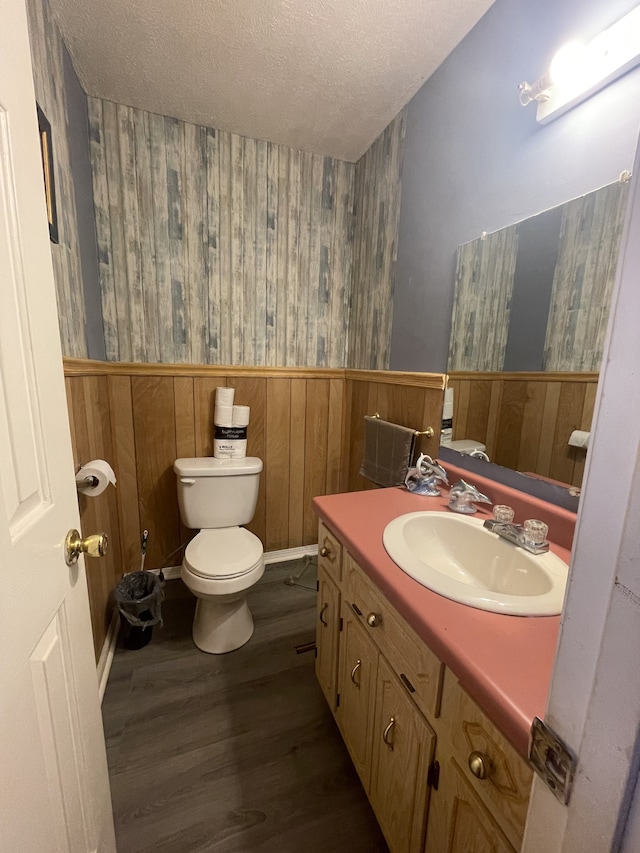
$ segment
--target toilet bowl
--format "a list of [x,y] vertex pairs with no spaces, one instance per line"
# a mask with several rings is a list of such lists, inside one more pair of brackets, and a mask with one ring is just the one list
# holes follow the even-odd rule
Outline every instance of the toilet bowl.
[[188,527],[202,529],[187,546],[181,570],[181,576],[185,584],[197,598],[192,634],[195,645],[203,651],[212,654],[228,653],[244,645],[253,635],[254,623],[247,601],[247,593],[264,573],[263,546],[259,538],[242,526],[251,520],[255,511],[262,462],[253,456],[242,459],[221,459],[207,458],[179,459],[173,464],[178,480],[178,493],[181,518]]
[[187,546],[181,570],[181,577],[185,584],[198,599],[192,632],[195,645],[203,651],[213,654],[220,654],[235,650],[246,643],[253,635],[254,623],[246,598],[248,590],[260,579],[264,572],[264,560],[262,544],[256,536],[244,528],[235,527],[201,531]]

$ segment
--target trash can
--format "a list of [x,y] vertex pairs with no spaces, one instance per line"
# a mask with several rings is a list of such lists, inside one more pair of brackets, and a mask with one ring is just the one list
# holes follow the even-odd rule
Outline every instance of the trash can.
[[155,574],[143,570],[133,572],[125,575],[115,588],[114,595],[118,609],[126,624],[125,647],[129,649],[139,649],[146,645],[151,639],[153,625],[162,624],[161,609],[161,603],[164,596],[163,588],[164,584]]

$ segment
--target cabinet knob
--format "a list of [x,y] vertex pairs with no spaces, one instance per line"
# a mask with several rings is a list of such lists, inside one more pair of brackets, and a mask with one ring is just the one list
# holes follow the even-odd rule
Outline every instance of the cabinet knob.
[[331,553],[329,549],[325,546],[323,546],[320,550],[320,556],[323,557],[328,557]]
[[494,765],[492,759],[486,754],[476,751],[470,753],[468,762],[470,770],[476,778],[482,780],[490,778],[494,770]]
[[373,628],[378,627],[382,622],[382,616],[379,614],[374,612],[368,613],[367,620],[366,620],[368,625]]

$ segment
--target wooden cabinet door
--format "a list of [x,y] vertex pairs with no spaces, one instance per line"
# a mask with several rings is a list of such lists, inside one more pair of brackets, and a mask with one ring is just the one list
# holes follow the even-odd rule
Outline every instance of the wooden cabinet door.
[[392,853],[421,853],[424,846],[424,834],[429,792],[427,785],[427,772],[435,747],[435,734],[409,697],[406,689],[393,672],[384,657],[380,656],[378,664],[375,722],[374,721],[369,798]]
[[359,623],[351,608],[343,602],[342,609],[343,629],[340,635],[339,666],[339,704],[336,711],[336,718],[343,737],[364,787],[368,792],[371,752],[371,734],[374,716],[375,686],[378,662],[378,650]]
[[432,792],[427,829],[425,853],[516,853],[513,848],[486,807],[474,791],[471,785],[453,758],[449,757],[441,765],[438,790]]
[[316,633],[316,654],[315,667],[316,675],[331,710],[335,712],[337,692],[337,673],[340,606],[340,593],[337,587],[323,568],[319,566],[318,575],[317,614]]

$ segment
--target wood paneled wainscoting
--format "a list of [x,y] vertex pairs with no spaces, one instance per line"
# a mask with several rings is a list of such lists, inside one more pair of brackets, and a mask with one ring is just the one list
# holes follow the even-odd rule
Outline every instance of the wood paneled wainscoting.
[[565,373],[451,372],[448,385],[454,389],[453,439],[468,438],[484,442],[491,461],[519,471],[534,473],[580,487],[583,479],[586,451],[567,446],[572,430],[590,430],[598,380],[598,373]]
[[116,471],[117,487],[95,498],[80,497],[82,528],[87,534],[103,529],[112,540],[108,559],[87,565],[96,657],[104,644],[111,611],[110,594],[124,571],[139,569],[141,531],[150,530],[146,562],[148,569],[180,564],[180,547],[194,534],[180,524],[173,462],[177,457],[212,455],[214,392],[219,385],[234,386],[236,403],[251,406],[247,453],[265,461],[256,513],[249,528],[261,539],[267,552],[316,543],[317,523],[310,507],[313,496],[370,487],[359,475],[363,446],[363,416],[377,412],[381,417],[420,430],[432,425],[436,433],[433,439],[422,439],[421,450],[437,455],[445,375],[313,368],[262,368],[153,364],[132,364],[66,359],[64,364],[75,465],[104,457]]

